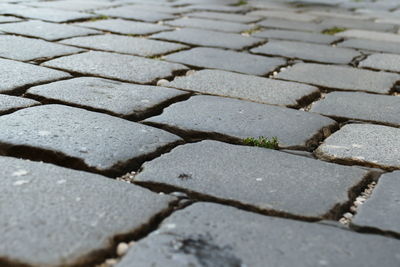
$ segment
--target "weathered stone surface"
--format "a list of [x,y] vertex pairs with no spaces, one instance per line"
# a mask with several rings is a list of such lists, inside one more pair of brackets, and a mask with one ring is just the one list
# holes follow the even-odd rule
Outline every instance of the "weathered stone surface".
[[153,217],[169,210],[169,205],[175,200],[168,196],[159,196],[139,187],[110,179],[98,175],[71,170],[44,163],[33,162],[7,157],[0,157],[0,200],[2,204],[2,215],[0,219],[0,233],[2,240],[0,247],[0,265],[7,265],[7,261],[28,264],[32,266],[56,266],[82,264],[90,267],[89,262],[99,259],[97,252],[109,251],[114,243],[114,237],[141,231],[143,225],[149,224]]
[[214,3],[204,4],[195,4],[179,8],[181,12],[186,12],[203,11],[224,12],[233,12],[231,13],[240,12],[245,12],[249,10],[250,8],[249,6],[245,5],[234,6],[230,5],[230,6],[225,5],[221,5],[218,1]]
[[333,42],[337,41],[341,38],[339,37],[317,33],[303,32],[299,31],[281,30],[264,30],[266,31],[257,32],[252,35],[260,38],[277,39],[307,42],[325,44],[329,44]]
[[209,19],[193,18],[180,18],[175,20],[170,21],[166,21],[165,24],[177,27],[185,27],[198,28],[203,29],[237,33],[248,30],[252,28],[252,26],[240,23],[225,21],[218,21]]
[[310,111],[336,118],[340,118],[353,119],[374,122],[396,126],[400,126],[400,117],[397,115],[400,114],[400,96],[390,96],[352,92],[333,92],[326,95],[325,98],[313,104]]
[[12,112],[19,109],[28,107],[40,104],[39,102],[33,100],[20,97],[11,96],[0,94],[0,115]]
[[58,24],[46,22],[38,21],[27,21],[25,22],[12,23],[4,24],[0,24],[0,30],[5,32],[18,34],[26,36],[35,37],[41,38],[47,40],[56,40],[60,39],[93,34],[100,33],[100,32],[94,30],[77,27],[73,26],[70,24]]
[[253,16],[246,16],[238,14],[221,13],[215,12],[195,12],[187,14],[190,17],[195,17],[200,18],[211,19],[229,21],[245,23],[249,23],[258,21],[262,18],[261,17]]
[[217,70],[202,70],[188,76],[178,77],[171,82],[162,85],[171,87],[198,92],[203,93],[244,99],[261,103],[265,103],[289,106],[297,106],[309,101],[318,96],[319,92],[318,88],[298,83],[281,81],[265,78]]
[[84,74],[95,75],[101,76],[107,78],[113,78],[125,81],[128,81],[140,83],[151,83],[159,78],[171,76],[173,72],[188,69],[184,66],[179,64],[170,63],[157,60],[127,55],[123,55],[104,52],[91,51],[84,53],[59,58],[43,63],[46,66],[67,70]]
[[392,53],[399,54],[400,54],[400,46],[398,43],[392,42],[379,41],[362,39],[349,39],[337,44],[337,46],[342,47],[346,47],[360,49],[375,51]]
[[292,220],[264,216],[221,205],[206,203],[197,203],[183,210],[176,212],[164,221],[160,228],[133,246],[117,267],[130,267],[134,265],[146,267],[174,267],[193,266],[197,267],[212,266],[250,266],[255,267],[276,266],[284,267],[335,266],[346,266],[350,264],[355,267],[374,266],[392,267],[399,265],[399,240],[373,235],[361,234],[330,226],[314,223],[308,223]]
[[234,49],[242,49],[256,44],[262,42],[262,39],[244,36],[239,34],[204,30],[198,29],[184,28],[178,30],[156,34],[151,36],[151,38],[172,41],[200,46],[205,46],[225,48]]
[[115,5],[115,3],[103,1],[89,0],[85,0],[84,2],[77,0],[61,0],[59,1],[50,1],[38,2],[28,3],[30,7],[31,6],[39,7],[52,8],[65,10],[78,11],[91,11],[100,8],[106,8],[110,6]]
[[145,35],[163,31],[171,29],[170,27],[163,26],[163,25],[148,23],[134,21],[130,21],[118,19],[108,19],[106,20],[102,20],[77,23],[75,25],[106,31],[116,33],[128,34],[139,35]]
[[0,48],[1,46],[0,55],[1,57],[25,61],[40,59],[52,58],[52,57],[76,53],[83,50],[81,49],[75,48],[62,45],[41,40],[10,35],[0,35]]
[[268,55],[283,56],[289,58],[297,58],[311,61],[327,63],[343,64],[347,64],[351,62],[354,58],[361,55],[360,53],[352,49],[344,48],[337,48],[325,45],[307,43],[291,41],[284,41],[270,40],[265,44],[261,46],[249,50],[254,53]]
[[400,75],[391,73],[379,72],[365,70],[343,66],[335,66],[316,64],[299,63],[288,69],[278,74],[276,77],[280,79],[302,82],[339,90],[343,90],[364,91],[378,93],[386,93],[390,92],[397,81],[400,81]]
[[400,129],[386,126],[363,124],[348,124],[326,139],[322,145],[316,150],[316,155],[320,158],[327,160],[338,162],[347,162],[388,169],[400,169],[400,158],[398,157],[400,148],[400,139],[398,138],[400,134]]
[[334,127],[335,121],[319,115],[286,108],[227,98],[211,96],[195,96],[186,101],[174,104],[164,110],[161,115],[144,120],[146,123],[157,125],[180,132],[185,135],[194,137],[200,134],[204,134],[216,139],[229,139],[235,142],[241,142],[245,138],[250,137],[269,136],[267,137],[277,136],[280,142],[281,147],[305,148],[314,145],[318,137],[318,133],[324,128]]
[[146,10],[138,8],[134,5],[131,6],[124,6],[108,9],[100,10],[96,11],[97,14],[128,19],[130,19],[148,22],[155,22],[167,19],[172,19],[176,17],[174,15],[161,12],[158,12],[154,10]]
[[298,13],[287,10],[258,10],[247,13],[246,15],[252,16],[256,16],[266,18],[275,18],[292,20],[296,21],[309,22],[316,20],[318,18],[315,16],[310,14],[306,14]]
[[148,38],[141,38],[111,34],[107,34],[105,35],[100,35],[74,38],[61,41],[61,43],[81,47],[101,50],[115,52],[137,55],[142,56],[152,56],[159,55],[187,48],[188,47],[184,45],[147,39]]
[[124,83],[98,78],[82,77],[69,80],[61,81],[30,88],[27,92],[29,96],[41,99],[43,98],[49,102],[60,102],[87,108],[137,120],[153,113],[174,100],[187,96],[188,93],[174,89],[152,86],[148,86]]
[[9,92],[20,92],[22,88],[27,86],[45,82],[48,82],[64,78],[70,77],[71,75],[67,73],[55,70],[34,65],[6,59],[0,59],[0,93]]
[[309,32],[319,32],[326,28],[326,27],[316,23],[310,22],[305,22],[293,21],[285,19],[273,18],[269,18],[265,20],[256,23],[259,25],[267,28],[286,29],[293,30],[297,30]]
[[353,225],[357,227],[376,228],[382,231],[394,232],[396,235],[400,235],[400,227],[398,223],[400,219],[400,208],[399,204],[400,194],[398,189],[400,188],[400,170],[395,172],[386,174],[380,177],[379,181],[370,198],[362,205],[358,208],[357,213],[352,221]]
[[360,67],[379,70],[383,70],[395,72],[400,72],[400,55],[390,54],[385,54],[382,53],[378,54],[374,54],[369,56],[364,60],[360,62],[359,67]]
[[21,21],[21,19],[15,17],[7,16],[0,16],[0,23],[4,23],[15,22]]
[[400,43],[400,36],[399,34],[389,33],[380,32],[363,30],[346,30],[348,31],[341,32],[334,35],[347,38],[356,38],[372,40],[383,41]]
[[232,71],[249,74],[260,75],[265,75],[273,71],[287,62],[283,59],[279,58],[272,58],[231,51],[227,51],[219,49],[209,48],[193,48],[193,49],[172,54],[165,56],[166,60],[180,63],[203,68],[212,68]]
[[331,28],[336,27],[350,29],[360,29],[376,31],[391,31],[394,29],[394,25],[390,24],[378,23],[372,22],[374,21],[369,21],[357,19],[341,18],[326,18],[320,23],[323,25],[327,27],[327,28]]
[[[180,140],[180,138],[176,136],[158,129],[125,120],[108,115],[60,105],[45,105],[23,109],[0,117],[0,123],[5,130],[0,132],[0,150],[3,155],[15,155],[53,162],[62,165],[111,175],[123,173],[127,168],[132,169],[140,164],[143,159]],[[25,149],[15,149],[16,146]]]
[[201,195],[206,199],[210,198],[253,208],[261,212],[269,212],[276,214],[314,219],[328,218],[333,219],[341,215],[340,207],[349,202],[349,191],[361,183],[367,176],[368,172],[354,167],[347,167],[298,156],[263,148],[233,145],[214,141],[203,141],[199,143],[180,146],[152,161],[144,164],[141,171],[135,178],[135,182],[150,185],[154,184],[167,186],[175,191],[193,192]]

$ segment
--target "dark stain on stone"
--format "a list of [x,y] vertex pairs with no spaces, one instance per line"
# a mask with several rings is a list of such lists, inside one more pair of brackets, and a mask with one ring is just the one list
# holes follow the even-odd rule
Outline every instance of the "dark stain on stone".
[[187,180],[192,178],[192,175],[190,174],[182,173],[177,177],[182,180]]

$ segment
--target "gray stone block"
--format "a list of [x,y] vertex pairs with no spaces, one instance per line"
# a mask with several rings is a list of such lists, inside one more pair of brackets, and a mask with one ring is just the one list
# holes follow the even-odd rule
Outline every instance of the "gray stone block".
[[136,20],[148,22],[155,22],[175,18],[175,15],[169,14],[162,12],[158,12],[154,10],[147,10],[136,8],[136,5],[132,5],[130,6],[124,6],[96,11],[96,14],[99,14],[114,17],[118,17],[120,18]]
[[364,60],[359,63],[359,67],[373,69],[379,70],[383,70],[395,72],[400,72],[400,55],[391,54],[387,54],[379,53],[381,54],[376,54],[370,55]]
[[0,16],[0,23],[18,22],[22,20],[21,19],[16,17],[6,16]]
[[324,44],[329,44],[333,42],[337,41],[341,38],[334,36],[316,33],[298,31],[282,30],[264,30],[266,31],[257,32],[253,34],[253,36],[261,38],[275,39],[288,40],[306,42]]
[[259,25],[263,27],[277,29],[281,29],[296,30],[310,32],[320,32],[326,28],[326,27],[316,23],[310,22],[305,22],[293,21],[285,19],[273,18],[269,18],[256,23]]
[[228,21],[244,23],[250,23],[258,21],[262,18],[261,17],[253,16],[247,16],[239,14],[220,13],[216,12],[208,12],[205,11],[201,12],[195,12],[187,14],[187,16],[207,19],[211,19]]
[[36,1],[29,1],[27,4],[30,6],[38,7],[51,8],[64,10],[77,11],[92,11],[96,9],[102,8],[106,8],[115,5],[115,3],[103,1],[89,0],[85,0],[84,2],[79,0],[62,0],[58,1],[46,1],[42,2]]
[[398,43],[392,42],[380,41],[361,39],[349,39],[337,44],[338,47],[347,47],[351,48],[367,50],[374,51],[391,53],[400,54],[400,46]]
[[0,94],[0,113],[1,115],[12,112],[16,110],[32,106],[39,105],[40,103],[36,101],[30,99],[19,97]]
[[372,21],[360,20],[361,19],[339,18],[324,18],[321,23],[321,25],[323,25],[327,27],[327,28],[331,28],[336,27],[350,29],[359,29],[375,31],[393,31],[395,27],[393,24],[376,23]]
[[193,18],[180,18],[175,20],[170,21],[166,21],[165,24],[170,25],[176,27],[184,27],[197,28],[209,30],[213,30],[225,32],[230,32],[237,33],[248,30],[252,28],[252,26],[240,23],[225,21],[218,21],[209,19]]
[[400,43],[400,36],[399,34],[391,33],[380,32],[363,30],[349,30],[342,32],[341,32],[334,35],[346,38],[356,38],[372,40],[389,42],[393,42]]
[[302,13],[298,13],[288,9],[282,9],[280,10],[260,10],[252,11],[246,14],[246,15],[251,16],[256,16],[266,18],[272,18],[285,19],[302,22],[311,22],[317,19],[317,16],[315,16],[311,14]]

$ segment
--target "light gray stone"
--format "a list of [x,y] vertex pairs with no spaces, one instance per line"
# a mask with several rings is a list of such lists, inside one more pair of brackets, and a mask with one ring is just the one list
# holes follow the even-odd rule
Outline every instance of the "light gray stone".
[[218,12],[235,13],[242,13],[247,11],[251,8],[247,5],[238,5],[234,6],[230,5],[222,5],[218,0],[218,2],[206,4],[195,4],[183,7],[179,7],[182,12],[207,11]]
[[316,33],[304,32],[300,31],[280,30],[264,30],[266,31],[257,32],[253,34],[253,36],[261,38],[276,39],[288,40],[305,42],[325,44],[329,44],[336,41],[340,40],[340,37],[336,37],[334,36]]
[[107,78],[114,78],[124,81],[128,81],[140,83],[154,83],[157,79],[170,76],[176,71],[185,70],[188,68],[183,65],[165,62],[159,60],[149,59],[135,56],[115,54],[106,52],[91,51],[84,53],[59,58],[45,62],[43,65],[60,69],[81,73],[83,74],[96,75]]
[[345,66],[339,66],[316,64],[300,63],[278,74],[276,77],[280,79],[307,83],[332,89],[341,90],[364,91],[378,93],[389,93],[397,82],[400,81],[400,75],[392,73],[378,72],[353,68]]
[[200,70],[188,76],[178,77],[171,82],[164,84],[164,86],[209,94],[239,98],[256,102],[296,107],[310,101],[319,95],[319,88],[298,83],[281,81],[265,78],[217,70]]
[[2,205],[2,215],[0,219],[0,233],[2,240],[0,247],[0,263],[3,267],[16,262],[32,266],[60,266],[80,264],[84,266],[89,266],[95,261],[99,260],[99,252],[109,252],[115,244],[114,238],[118,236],[140,232],[144,225],[148,225],[155,216],[169,210],[169,205],[175,200],[170,196],[159,196],[139,187],[110,179],[98,175],[66,169],[49,164],[28,161],[0,156],[0,201]]
[[398,137],[400,134],[400,129],[386,126],[363,124],[348,124],[326,139],[322,145],[316,150],[316,155],[322,159],[331,161],[365,165],[375,167],[387,169],[391,170],[396,169],[400,169],[400,158],[398,157],[400,148],[400,140]]
[[0,94],[0,113],[1,115],[12,112],[19,109],[37,105],[41,104],[39,102],[29,99],[20,97],[12,96]]
[[292,12],[294,11],[285,10],[281,9],[283,10],[258,10],[247,13],[246,15],[251,16],[256,16],[266,18],[274,18],[285,19],[304,22],[311,22],[317,19],[317,16],[311,15],[311,14]]
[[201,12],[195,12],[187,14],[187,16],[207,19],[211,19],[228,21],[246,23],[250,23],[258,21],[262,18],[261,17],[253,16],[247,16],[239,14],[220,13],[218,12],[208,12],[205,11]]
[[197,28],[209,30],[213,30],[225,32],[230,32],[237,33],[248,30],[252,28],[252,26],[240,23],[224,21],[218,21],[209,19],[193,18],[186,18],[186,17],[170,21],[166,21],[165,24],[177,27],[184,27]]
[[130,19],[148,22],[155,22],[175,18],[175,16],[174,15],[161,12],[158,12],[154,10],[146,10],[138,8],[134,5],[130,6],[124,6],[96,11],[97,15],[98,14],[114,17],[117,17],[126,19]]
[[379,53],[381,54],[376,54],[370,55],[364,60],[360,62],[359,67],[360,67],[379,70],[383,70],[395,72],[400,72],[400,55],[391,54],[387,54]]
[[99,8],[106,8],[116,4],[115,3],[104,1],[87,0],[83,1],[77,0],[60,0],[58,1],[48,1],[28,3],[29,6],[39,7],[50,8],[65,10],[76,11],[92,11]]
[[391,33],[380,32],[363,30],[349,30],[342,32],[341,32],[334,35],[346,38],[356,38],[372,40],[381,41],[393,42],[400,43],[400,36],[399,34]]
[[15,22],[21,21],[21,19],[16,17],[6,16],[0,16],[0,23],[4,23]]
[[340,18],[324,18],[321,23],[323,25],[330,28],[336,27],[350,29],[359,29],[377,31],[393,31],[395,27],[394,26],[393,24],[376,23],[372,21],[360,20],[361,19]]
[[183,51],[165,56],[164,58],[169,61],[176,62],[192,66],[204,68],[209,68],[226,70],[255,75],[265,75],[273,71],[286,63],[286,60],[279,58],[273,58],[254,55],[212,48],[194,48],[187,51]]
[[44,105],[20,110],[8,115],[1,116],[0,121],[3,130],[0,134],[0,152],[4,155],[13,155],[53,162],[57,164],[110,175],[120,174],[139,166],[144,159],[177,142],[181,139],[176,136],[158,129],[132,122],[108,115],[60,105]]
[[291,20],[275,18],[269,18],[267,19],[256,23],[259,25],[263,27],[277,29],[281,29],[296,30],[310,32],[320,32],[326,28],[326,27],[316,23],[310,22],[291,21]]
[[380,41],[361,39],[349,39],[337,44],[337,46],[342,47],[346,47],[358,49],[369,50],[374,51],[391,53],[400,54],[400,46],[398,43],[392,42]]
[[191,137],[195,137],[201,135],[205,135],[214,139],[231,140],[231,141],[241,143],[244,138],[252,137],[257,138],[260,136],[277,137],[280,143],[280,147],[303,148],[314,146],[320,137],[320,133],[323,128],[335,127],[335,122],[328,118],[319,115],[291,109],[245,101],[220,97],[210,96],[195,96],[186,101],[174,104],[164,110],[161,115],[147,119],[144,122],[154,125],[158,125],[164,128],[179,132],[184,135]]
[[143,165],[140,173],[136,175],[134,179],[136,183],[147,185],[160,185],[171,188],[175,191],[182,191],[199,195],[204,199],[215,199],[221,202],[227,202],[264,212],[286,216],[298,217],[310,219],[334,219],[341,216],[342,210],[350,200],[348,195],[353,195],[352,189],[367,181],[368,172],[359,168],[343,166],[333,164],[263,148],[233,145],[214,141],[203,141],[199,143],[180,146],[154,160]]
[[197,203],[183,210],[176,212],[162,223],[159,229],[137,243],[130,250],[116,267],[130,267],[136,265],[146,267],[182,267],[186,266],[203,267],[207,266],[224,267],[250,266],[255,267],[276,266],[284,267],[335,266],[346,266],[350,263],[352,267],[371,267],[375,266],[390,267],[399,265],[399,240],[373,235],[361,234],[330,226],[264,216],[225,206],[208,203]]

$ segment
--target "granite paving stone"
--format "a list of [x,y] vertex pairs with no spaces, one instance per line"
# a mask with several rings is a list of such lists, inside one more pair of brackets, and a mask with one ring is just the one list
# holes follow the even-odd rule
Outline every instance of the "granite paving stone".
[[177,0],[175,3],[178,5],[197,4],[202,3],[200,4],[217,5],[233,5],[237,4],[237,0],[217,0],[219,1],[211,0]]
[[400,54],[400,46],[398,43],[392,42],[379,41],[362,39],[349,39],[344,41],[337,44],[338,47],[346,47],[358,49],[368,50],[372,51],[385,52],[389,53]]
[[[4,155],[12,155],[17,154],[26,158],[35,157],[36,159],[53,162],[60,165],[111,175],[119,174],[128,168],[132,169],[138,166],[144,159],[181,140],[179,137],[158,129],[108,115],[62,105],[43,105],[17,111],[11,114],[0,116],[1,127],[8,130],[0,132],[0,152]],[[25,149],[14,149],[20,147]]]
[[400,210],[399,205],[400,197],[398,188],[400,188],[400,171],[395,171],[395,172],[382,175],[370,198],[362,205],[359,208],[356,215],[352,221],[353,226],[379,229],[380,231],[391,232],[395,233],[396,235],[400,235],[400,228],[398,222],[400,219]]
[[160,196],[134,185],[130,185],[94,174],[62,168],[49,164],[29,161],[6,157],[0,157],[0,200],[2,204],[2,215],[0,219],[2,241],[0,245],[0,262],[2,266],[7,266],[9,262],[15,262],[32,266],[70,266],[78,264],[89,267],[91,262],[99,260],[99,255],[110,250],[114,243],[114,237],[138,232],[156,216],[169,210],[174,198],[167,196]]
[[249,6],[245,5],[238,5],[234,6],[230,5],[231,6],[216,4],[218,3],[213,3],[215,4],[196,4],[183,7],[179,8],[183,11],[186,12],[203,11],[222,12],[226,12],[226,13],[230,12],[234,13],[237,12],[241,12],[241,13],[249,10],[250,8]]
[[301,267],[318,266],[347,266],[350,262],[353,267],[376,266],[390,267],[399,265],[399,240],[373,235],[362,234],[335,227],[314,223],[310,223],[264,216],[230,207],[208,203],[197,203],[185,209],[178,211],[164,221],[159,229],[134,245],[116,267],[129,267],[135,264],[139,266],[165,267],[202,266],[245,266],[264,267],[266,263],[270,266],[290,267],[295,266]]
[[315,112],[327,116],[342,119],[352,119],[365,121],[389,125],[396,126],[400,126],[400,117],[397,115],[400,114],[400,96],[393,96],[379,95],[356,92],[333,92],[328,94],[322,99],[312,105],[311,112]]
[[160,55],[167,53],[173,52],[184,49],[189,47],[179,44],[148,39],[146,38],[140,38],[128,36],[124,36],[112,34],[107,34],[101,35],[79,37],[64,40],[59,43],[70,45],[86,48],[95,49],[106,51],[130,54],[142,56],[149,57]]
[[267,57],[243,53],[212,48],[203,48],[199,47],[187,51],[183,51],[171,54],[164,57],[167,61],[176,62],[192,66],[203,68],[209,68],[226,70],[255,75],[265,75],[286,64],[286,60],[279,58]]
[[246,75],[218,70],[200,70],[188,76],[178,77],[171,82],[163,84],[164,86],[203,93],[243,99],[261,103],[266,103],[279,105],[296,107],[311,100],[319,95],[319,91],[316,87],[298,83],[281,81],[254,76]]
[[99,31],[77,27],[76,27],[71,24],[60,24],[31,20],[33,21],[27,21],[15,23],[0,24],[0,31],[33,37],[36,37],[51,41],[66,38],[95,34],[100,33]]
[[178,64],[160,61],[161,60],[150,59],[128,55],[123,55],[105,52],[92,51],[84,53],[63,57],[51,60],[44,63],[42,65],[55,68],[79,73],[87,75],[91,75],[100,76],[106,78],[112,78],[130,82],[145,83],[151,83],[160,78],[171,76],[174,72],[178,71],[187,70],[185,66]]
[[0,115],[1,115],[12,112],[16,110],[32,106],[38,105],[41,103],[34,100],[29,99],[20,97],[6,95],[0,94]]
[[117,115],[123,117],[137,120],[155,112],[165,105],[183,97],[188,96],[188,93],[178,90],[160,87],[131,84],[98,78],[83,77],[56,82],[38,86],[32,87],[27,91],[27,95],[34,98],[43,99],[47,102],[59,102]]
[[250,30],[253,26],[240,23],[225,21],[219,21],[207,19],[195,18],[183,17],[185,18],[181,18],[174,20],[170,21],[166,21],[165,24],[177,27],[184,27],[197,28],[209,30],[238,33],[243,31]]
[[350,63],[353,59],[361,55],[360,53],[352,49],[344,48],[338,48],[325,45],[291,41],[270,40],[265,44],[261,46],[249,50],[254,53],[267,55],[282,56],[289,58],[297,58],[305,60],[326,63],[342,64],[346,64]]
[[246,14],[246,15],[251,16],[256,16],[266,18],[276,18],[292,20],[297,21],[309,22],[313,21],[317,19],[317,17],[313,15],[307,14],[298,13],[286,10],[255,10],[257,11],[252,11]]
[[338,162],[353,163],[382,168],[391,170],[396,169],[400,169],[400,158],[398,157],[400,148],[400,141],[398,137],[400,133],[400,129],[386,126],[367,124],[348,124],[326,139],[322,145],[316,150],[316,155],[320,158],[326,160]]
[[250,23],[258,21],[262,18],[261,17],[255,16],[247,16],[239,14],[222,13],[216,12],[210,12],[204,11],[202,12],[198,12],[188,13],[187,16],[208,19],[213,19],[217,20],[230,21],[240,23]]
[[0,16],[0,23],[4,23],[15,22],[21,21],[21,19],[16,17],[6,16]]
[[49,82],[65,78],[72,77],[68,73],[43,67],[31,64],[24,63],[12,60],[4,59],[0,59],[0,93],[20,93],[24,87],[35,84]]
[[357,19],[356,19],[334,18],[324,18],[321,23],[321,24],[330,28],[336,27],[350,29],[360,29],[376,31],[393,31],[395,27],[394,26],[393,24],[376,23],[372,21],[361,20]]
[[376,54],[370,55],[364,60],[360,62],[359,67],[373,69],[379,70],[383,70],[395,72],[400,72],[400,55],[381,53],[380,54]]
[[48,58],[76,53],[84,50],[81,49],[67,46],[59,44],[49,42],[42,40],[22,37],[18,36],[10,35],[0,35],[0,47],[2,48],[0,51],[0,57],[1,57],[25,61],[41,59],[42,60]]
[[159,33],[151,36],[151,38],[177,42],[199,46],[204,46],[234,49],[240,50],[246,47],[252,46],[262,42],[264,40],[257,38],[245,36],[235,33],[228,33],[198,29],[185,28],[172,31]]
[[144,122],[151,125],[156,125],[169,130],[175,131],[187,136],[194,138],[200,135],[204,135],[215,139],[232,141],[240,144],[244,138],[252,137],[257,138],[260,136],[277,137],[281,147],[305,149],[314,145],[321,136],[320,132],[324,129],[335,127],[336,123],[330,119],[319,115],[282,107],[268,105],[228,98],[212,96],[193,96],[189,100],[174,104],[165,109],[161,115],[147,119]]
[[337,41],[341,39],[340,37],[316,33],[297,31],[283,30],[264,30],[266,31],[257,32],[252,35],[253,36],[261,38],[276,39],[288,40],[306,42],[324,44],[330,44]]
[[91,11],[100,8],[104,8],[109,7],[116,4],[110,2],[104,1],[84,0],[86,1],[74,0],[60,0],[58,1],[51,1],[37,2],[29,3],[29,6],[39,7],[50,8],[65,10],[76,11]]
[[383,41],[400,43],[400,36],[399,34],[391,33],[380,32],[363,30],[349,30],[342,32],[341,32],[334,35],[346,38],[357,38],[370,40]]
[[381,94],[389,93],[397,82],[400,81],[400,75],[392,73],[378,72],[348,67],[346,66],[338,66],[317,64],[305,63],[300,63],[278,74],[275,78],[307,83],[328,88],[339,90],[364,91],[376,93],[383,93]]
[[[333,219],[341,214],[339,206],[343,206],[348,202],[351,189],[364,182],[368,175],[367,171],[357,168],[338,165],[276,151],[271,149],[234,145],[213,141],[203,141],[199,143],[180,146],[152,161],[144,164],[140,173],[135,176],[135,182],[150,186],[154,184],[162,185],[177,191],[193,192],[199,195],[204,199],[215,199],[221,202],[231,202],[237,205],[250,207],[262,212],[313,219],[329,218]],[[318,190],[310,190],[311,187]]]
[[148,22],[155,22],[168,19],[172,19],[176,17],[175,16],[171,14],[164,13],[155,11],[156,10],[149,10],[137,9],[134,4],[131,6],[124,6],[96,11],[97,15],[98,14],[114,17],[136,20]]
[[[127,11],[128,10],[132,10],[136,11],[139,10],[148,11],[152,11],[160,13],[165,13],[170,14],[181,13],[182,10],[185,10],[185,7],[176,7],[176,3],[172,2],[158,1],[153,2],[149,1],[143,1],[138,0],[140,1],[125,1],[130,4],[134,4],[135,5],[122,6],[125,7]],[[123,9],[119,8],[118,10],[122,13],[124,13]],[[100,10],[97,12],[101,12],[104,10]],[[116,10],[115,7],[114,9],[110,9],[112,10]],[[109,8],[107,11],[110,10]]]
[[281,29],[296,30],[310,32],[320,32],[325,29],[327,27],[320,24],[319,24],[311,22],[305,22],[293,21],[285,19],[273,18],[269,18],[256,23],[259,25],[263,27],[277,29]]
[[157,24],[148,23],[118,19],[105,19],[107,20],[90,21],[73,24],[83,27],[91,28],[104,31],[123,34],[142,35],[146,35],[159,32],[166,30],[170,30],[172,28]]

